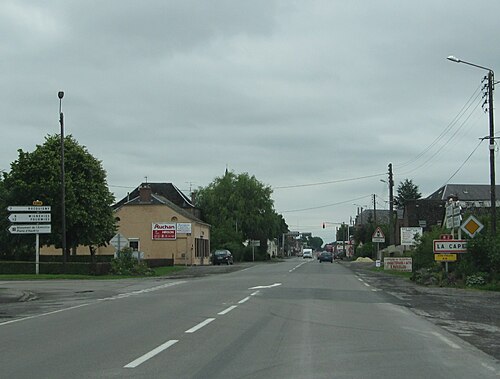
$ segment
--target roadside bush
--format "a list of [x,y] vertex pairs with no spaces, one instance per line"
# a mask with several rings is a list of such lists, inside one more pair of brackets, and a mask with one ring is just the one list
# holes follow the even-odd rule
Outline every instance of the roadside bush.
[[356,249],[354,258],[363,257],[367,257],[371,258],[375,257],[376,246],[375,244],[371,242],[366,242],[368,243],[358,245]]
[[467,276],[465,283],[467,287],[471,287],[482,286],[486,284],[487,280],[486,281],[487,274],[478,272],[478,273],[471,275]]
[[416,271],[422,268],[433,268],[437,265],[434,259],[433,244],[433,239],[439,239],[439,235],[443,233],[441,227],[436,227],[429,232],[424,233],[422,236],[418,237],[416,246],[411,255],[413,260],[413,270]]
[[142,276],[153,275],[154,271],[148,267],[146,263],[138,260],[132,255],[132,250],[128,247],[123,249],[117,253],[117,257],[111,261],[111,268],[110,273],[116,275],[121,275]]

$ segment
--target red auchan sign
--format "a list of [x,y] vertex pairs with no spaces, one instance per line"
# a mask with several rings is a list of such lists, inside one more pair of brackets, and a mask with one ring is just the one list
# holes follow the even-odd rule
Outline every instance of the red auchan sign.
[[152,240],[176,240],[176,224],[174,223],[152,223]]

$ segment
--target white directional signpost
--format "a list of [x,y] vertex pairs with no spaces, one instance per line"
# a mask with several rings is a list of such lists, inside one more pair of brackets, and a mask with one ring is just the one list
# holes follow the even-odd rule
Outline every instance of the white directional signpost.
[[[8,216],[8,220],[14,224],[9,226],[8,231],[12,234],[36,234],[36,274],[39,275],[39,257],[40,253],[39,244],[39,234],[46,234],[51,233],[51,213],[41,213],[43,212],[51,212],[51,206],[43,206],[42,201],[34,201],[32,206],[8,206],[6,211],[13,212],[23,212],[21,213],[12,213]],[[19,223],[26,223],[24,224],[17,224]]]

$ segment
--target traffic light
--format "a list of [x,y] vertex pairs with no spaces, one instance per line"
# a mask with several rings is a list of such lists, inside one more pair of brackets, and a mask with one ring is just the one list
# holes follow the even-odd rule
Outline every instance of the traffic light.
[[325,228],[325,224],[324,222],[322,226],[323,228],[324,230]]

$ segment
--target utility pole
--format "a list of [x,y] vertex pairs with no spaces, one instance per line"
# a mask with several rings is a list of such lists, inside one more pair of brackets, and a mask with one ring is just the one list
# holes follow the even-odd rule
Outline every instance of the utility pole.
[[388,167],[389,171],[388,170],[389,182],[389,211],[390,209],[389,218],[389,245],[395,245],[396,242],[395,239],[394,211],[393,206],[394,201],[393,196],[393,191],[394,183],[393,178],[392,163],[389,163]]
[[375,228],[377,225],[376,208],[376,194],[373,194],[373,208],[374,222]]
[[491,231],[492,235],[496,235],[496,195],[495,172],[495,139],[494,132],[493,101],[494,71],[489,70],[488,75],[488,100],[489,122],[489,141],[490,163],[490,181],[491,203]]

